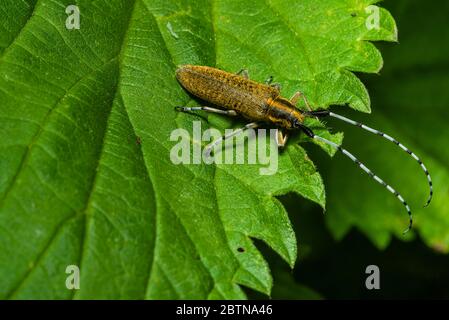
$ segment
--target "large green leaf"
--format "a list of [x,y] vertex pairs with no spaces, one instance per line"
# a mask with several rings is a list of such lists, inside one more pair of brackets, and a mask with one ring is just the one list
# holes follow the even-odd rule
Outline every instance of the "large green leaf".
[[[192,121],[201,118],[175,112],[173,106],[189,103],[190,98],[175,80],[176,65],[185,63],[217,66],[230,71],[246,67],[254,79],[262,81],[270,74],[283,85],[283,93],[288,97],[300,87],[313,105],[348,104],[357,110],[369,111],[369,98],[363,85],[351,71],[377,72],[383,63],[380,54],[368,40],[396,40],[395,23],[387,11],[380,10],[381,29],[367,30],[365,8],[374,1],[361,0],[293,1],[284,0],[256,1],[176,1],[77,1],[81,14],[81,30],[67,30],[65,26],[67,1],[6,1],[0,4],[1,37],[0,80],[0,298],[245,298],[241,284],[265,293],[271,292],[272,280],[267,264],[250,239],[262,239],[292,266],[296,258],[296,240],[286,213],[276,196],[292,191],[323,206],[325,199],[322,181],[302,147],[292,143],[280,157],[278,174],[271,176],[259,176],[259,165],[174,165],[170,160],[170,133],[177,128],[192,130]],[[67,265],[78,265],[81,271],[81,289],[75,292],[65,288]]]
[[[375,109],[371,117],[352,116],[397,138],[422,158],[433,178],[434,190],[434,198],[430,206],[423,208],[428,192],[427,180],[416,162],[392,144],[369,134],[362,134],[358,128],[345,128],[345,145],[390,183],[397,188],[410,203],[414,214],[415,232],[419,233],[425,243],[440,252],[449,252],[449,190],[448,151],[449,135],[447,121],[449,114],[449,94],[447,89],[449,85],[447,58],[449,54],[449,44],[444,39],[448,39],[447,16],[449,5],[446,1],[438,1],[430,6],[426,6],[427,14],[422,16],[422,1],[412,0],[391,2],[392,10],[397,12],[401,35],[401,44],[385,48],[387,64],[381,78],[370,83]],[[363,231],[380,248],[387,246],[394,235],[401,239],[407,240],[413,237],[411,233],[405,236],[401,235],[408,222],[407,216],[401,204],[384,189],[365,177],[343,157],[337,157],[332,163],[325,181],[329,181],[327,222],[334,235],[341,239],[353,225]],[[428,16],[432,16],[432,23],[428,24]]]

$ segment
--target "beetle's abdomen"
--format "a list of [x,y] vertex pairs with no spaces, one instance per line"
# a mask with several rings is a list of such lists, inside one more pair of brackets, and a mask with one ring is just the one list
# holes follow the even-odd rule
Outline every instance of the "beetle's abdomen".
[[255,120],[260,120],[264,119],[267,109],[267,100],[274,99],[279,95],[279,91],[273,87],[252,81],[241,76],[210,67],[202,66],[185,65],[179,67],[176,72],[176,76],[178,80],[187,91],[205,101],[227,109],[231,109],[248,118]]

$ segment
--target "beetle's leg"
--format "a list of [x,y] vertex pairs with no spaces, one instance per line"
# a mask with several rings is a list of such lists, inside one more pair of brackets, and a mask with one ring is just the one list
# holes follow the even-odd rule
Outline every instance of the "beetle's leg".
[[299,99],[302,97],[305,104],[308,110],[310,111],[312,110],[305,95],[302,92],[298,91],[296,92],[295,92],[293,96],[290,98],[290,102],[294,105],[296,105]]
[[271,85],[271,84],[273,81],[273,76],[270,75],[265,81],[265,84],[270,85]]
[[205,153],[206,157],[210,157],[212,151],[215,147],[217,145],[228,139],[241,133],[248,129],[254,129],[260,126],[261,125],[257,122],[253,122],[248,124],[241,128],[233,131],[215,140],[209,144],[205,147]]
[[242,75],[245,79],[249,79],[249,74],[247,69],[241,68],[243,69],[241,69],[235,74],[240,75]]
[[286,144],[288,137],[288,133],[282,130],[283,129],[278,129],[277,132],[276,138],[276,142],[278,146],[278,147],[283,148]]
[[265,80],[265,84],[269,85],[275,88],[279,91],[281,90],[281,85],[278,83],[272,83],[273,81],[273,76],[270,76]]
[[290,99],[290,102],[294,105],[296,105],[299,99],[302,95],[302,93],[298,91],[297,92],[296,91]]
[[224,110],[216,108],[209,107],[205,106],[191,107],[178,106],[174,108],[178,111],[184,111],[182,112],[189,111],[199,111],[199,110],[226,115],[231,116],[236,116],[237,114],[238,113],[234,110]]
[[281,85],[278,83],[274,83],[270,85],[275,88],[279,91],[281,90]]

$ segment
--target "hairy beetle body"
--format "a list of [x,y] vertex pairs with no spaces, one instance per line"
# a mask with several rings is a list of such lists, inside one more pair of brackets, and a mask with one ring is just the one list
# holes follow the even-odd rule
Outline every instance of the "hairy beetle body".
[[261,121],[270,122],[287,129],[293,128],[295,121],[302,122],[303,117],[298,109],[289,101],[281,97],[279,89],[274,86],[264,84],[253,81],[236,74],[226,72],[215,68],[204,66],[185,65],[179,67],[176,72],[176,76],[178,80],[187,91],[201,99],[210,103],[229,110],[234,110],[244,117],[253,121]]

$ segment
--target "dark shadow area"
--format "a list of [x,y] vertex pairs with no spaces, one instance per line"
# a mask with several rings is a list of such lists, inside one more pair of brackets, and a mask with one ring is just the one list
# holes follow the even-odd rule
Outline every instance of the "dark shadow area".
[[[290,215],[297,234],[299,246],[299,257],[295,268],[292,272],[285,262],[262,242],[256,240],[256,245],[260,248],[273,270],[274,284],[272,299],[295,299],[294,295],[289,296],[284,294],[286,287],[291,287],[292,283],[278,283],[279,278],[284,278],[284,274],[290,274],[296,283],[312,289],[318,293],[324,298],[333,299],[449,299],[449,256],[440,254],[431,250],[418,238],[410,242],[403,242],[395,238],[385,250],[379,250],[362,234],[354,229],[341,241],[334,240],[326,229],[324,216],[321,209],[317,206],[308,204],[305,200],[293,194],[289,194],[281,199],[290,212],[296,212]],[[365,273],[368,265],[377,265],[380,270],[380,290],[368,290],[365,285],[366,278],[370,275]],[[301,290],[295,298],[311,299],[316,297]],[[249,298],[266,299],[267,297],[248,289]]]

